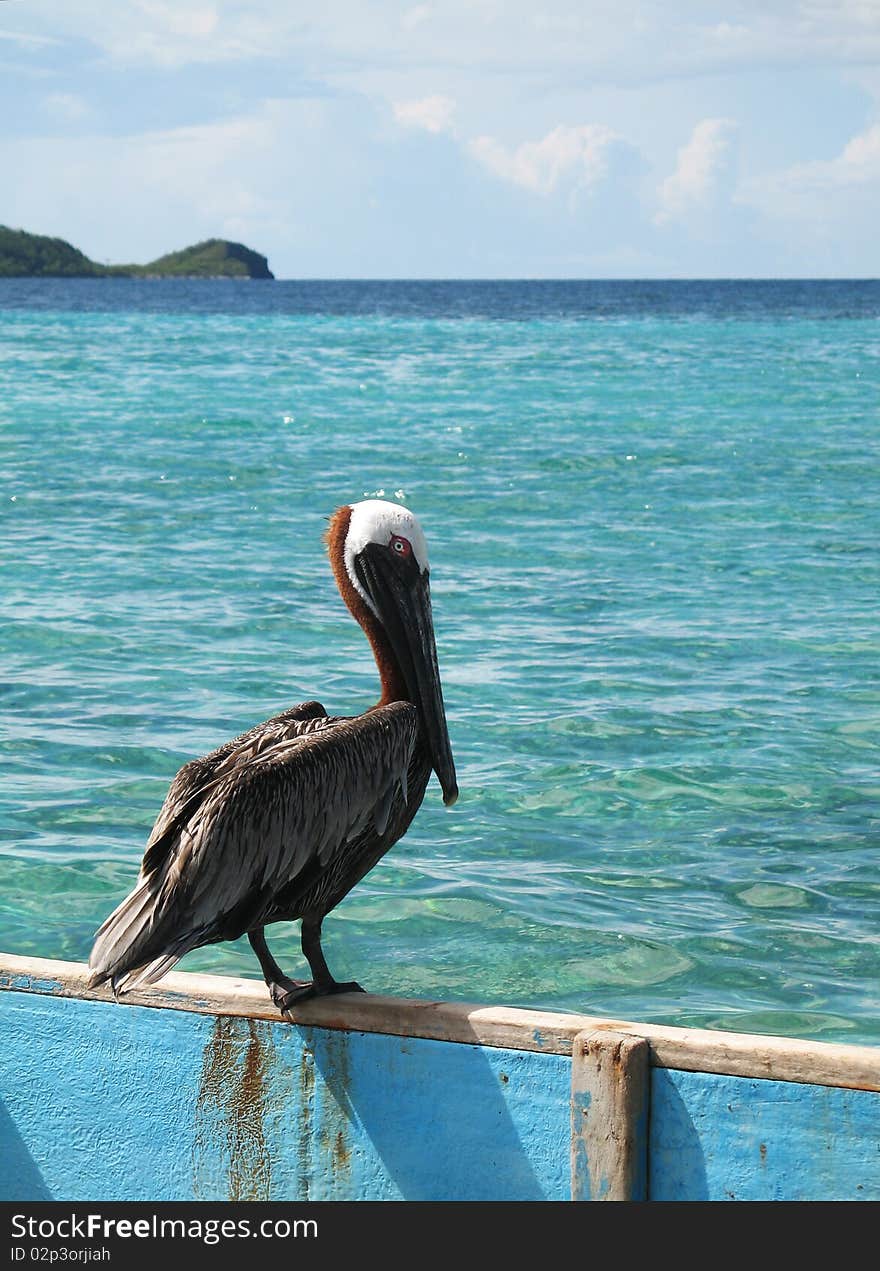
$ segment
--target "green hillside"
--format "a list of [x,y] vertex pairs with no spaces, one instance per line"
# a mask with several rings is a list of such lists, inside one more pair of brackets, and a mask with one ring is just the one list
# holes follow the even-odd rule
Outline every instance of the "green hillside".
[[235,277],[272,279],[273,275],[268,268],[267,258],[241,244],[218,239],[210,239],[177,252],[169,253],[144,266],[122,266],[112,267],[114,273],[126,273],[134,275],[204,277]]
[[103,265],[94,262],[65,240],[33,234],[0,226],[0,277],[90,277],[111,276],[134,277],[193,277],[208,278],[225,277],[273,279],[266,258],[241,244],[218,239],[211,239],[163,256],[147,264]]
[[0,276],[55,276],[66,277],[96,276],[107,271],[87,258],[84,254],[62,239],[30,234],[0,226]]

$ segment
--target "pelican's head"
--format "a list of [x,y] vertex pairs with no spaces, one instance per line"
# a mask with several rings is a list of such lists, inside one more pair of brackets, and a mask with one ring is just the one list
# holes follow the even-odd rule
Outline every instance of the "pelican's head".
[[[429,743],[432,762],[448,806],[455,802],[458,791],[444,708],[433,627],[426,539],[416,516],[404,506],[372,498],[340,509],[331,520],[328,538],[331,559],[342,594],[376,646],[376,628],[383,635],[408,698],[419,708]],[[377,648],[377,659],[382,669],[381,650]]]
[[408,559],[414,563],[420,575],[428,576],[428,557],[426,540],[418,520],[410,510],[400,505],[377,499],[370,499],[351,505],[351,513],[344,548],[345,567],[352,584],[374,613],[378,616],[374,602],[359,576],[358,563],[368,547],[388,548],[400,565]]

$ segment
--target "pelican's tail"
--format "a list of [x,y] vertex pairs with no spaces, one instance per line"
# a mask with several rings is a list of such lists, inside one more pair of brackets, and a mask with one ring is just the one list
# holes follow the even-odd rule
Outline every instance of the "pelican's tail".
[[163,948],[154,925],[156,895],[155,876],[149,876],[140,880],[135,888],[98,929],[89,960],[89,987],[96,987],[110,980],[114,993],[156,982],[175,964],[186,950]]

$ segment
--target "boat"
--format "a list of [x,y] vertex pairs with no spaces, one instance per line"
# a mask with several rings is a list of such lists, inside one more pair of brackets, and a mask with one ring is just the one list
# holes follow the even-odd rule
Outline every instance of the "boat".
[[0,1199],[7,1201],[552,1201],[556,1200],[777,1201],[880,1199],[880,1048],[688,1028],[500,1006],[349,994],[302,1002],[292,1023],[280,1018],[261,981],[179,972],[115,1000],[108,987],[90,988],[85,964],[0,954]]

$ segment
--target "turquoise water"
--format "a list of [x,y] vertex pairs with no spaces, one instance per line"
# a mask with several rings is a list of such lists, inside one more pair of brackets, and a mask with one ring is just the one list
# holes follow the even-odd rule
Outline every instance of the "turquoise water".
[[[285,706],[316,695],[331,712],[357,712],[375,700],[376,676],[367,645],[335,591],[320,536],[337,505],[377,493],[412,506],[428,534],[439,654],[462,798],[447,811],[434,781],[410,833],[325,923],[327,958],[336,974],[379,992],[581,1011],[629,1019],[874,1043],[880,1041],[878,546],[880,527],[880,284],[249,284],[0,281],[0,425],[3,439],[2,756],[0,771],[0,950],[85,960],[95,927],[129,888],[168,782],[181,763]],[[246,941],[192,953],[181,969],[259,975]],[[272,929],[272,949],[292,974],[304,969],[293,924]]]

